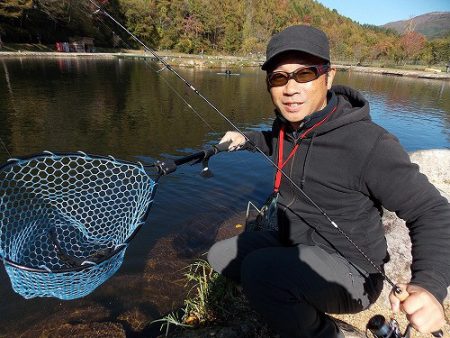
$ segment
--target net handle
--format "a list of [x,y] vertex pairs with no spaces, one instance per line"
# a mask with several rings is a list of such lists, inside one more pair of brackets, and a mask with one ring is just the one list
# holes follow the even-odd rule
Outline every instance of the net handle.
[[[199,162],[206,161],[211,157],[223,151],[226,151],[231,141],[218,144],[196,153],[170,161],[163,162],[157,161],[154,165],[157,169],[160,177],[176,170],[177,166],[194,161]],[[19,164],[27,160],[37,159],[50,156],[56,158],[60,158],[66,156],[76,156],[85,157],[91,159],[102,159],[128,165],[134,165],[138,164],[145,173],[144,166],[140,163],[118,160],[111,156],[103,156],[88,154],[83,152],[73,153],[55,153],[47,151],[43,153],[37,154],[22,158],[12,158],[6,163],[0,166],[0,172],[9,166]],[[0,255],[0,260],[5,264],[18,269],[30,272],[47,273],[60,273],[80,271],[93,266],[88,264],[75,267],[53,270],[49,271],[49,269],[44,267],[34,268],[22,265]],[[96,266],[109,259],[125,249],[138,232],[145,222],[141,222],[134,230],[122,245],[118,246],[107,255],[96,262]],[[153,200],[156,192],[157,185],[155,185],[152,191],[151,200]],[[150,206],[147,210],[143,219],[146,219],[150,210]]]

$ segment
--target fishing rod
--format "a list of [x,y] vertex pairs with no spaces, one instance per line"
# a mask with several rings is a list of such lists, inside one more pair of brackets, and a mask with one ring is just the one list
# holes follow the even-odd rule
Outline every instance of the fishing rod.
[[[206,120],[202,115],[197,112],[191,104],[190,105],[183,96],[163,77],[160,78],[164,81],[164,82],[180,100],[182,100],[185,105],[191,110],[193,111],[193,112],[210,130],[214,130],[214,129]],[[157,73],[158,73],[162,72],[165,68],[158,69],[154,69],[156,68],[150,65],[150,64],[146,58],[144,58],[144,63],[151,68]],[[132,49],[131,45],[129,44],[118,35],[116,35],[120,40],[127,48]],[[99,22],[109,29],[111,29],[110,27],[101,20],[99,20]]]
[[[263,155],[267,161],[278,170],[281,171],[282,175],[309,201],[328,221],[331,225],[344,235],[356,248],[369,262],[385,279],[392,287],[397,287],[395,283],[387,276],[383,272],[357,245],[328,215],[328,214],[307,195],[279,166],[257,146],[253,144],[247,136],[223,113],[207,98],[201,93],[188,81],[182,76],[161,57],[154,50],[150,48],[135,35],[131,32],[107,12],[92,0],[87,0],[94,5],[98,9],[93,13],[100,13],[108,17],[122,29],[126,32],[137,42],[153,55],[156,59],[164,65],[164,68],[171,72],[184,83],[207,104],[215,111],[238,132],[239,132],[252,147]],[[401,293],[400,288],[399,291]]]
[[[204,102],[220,116],[236,131],[243,136],[246,141],[250,144],[253,149],[262,154],[267,161],[280,172],[297,191],[301,193],[304,198],[320,212],[324,217],[340,234],[346,238],[349,243],[353,246],[384,279],[393,288],[393,292],[400,301],[404,301],[409,295],[407,291],[402,289],[387,276],[380,267],[376,265],[370,257],[347,235],[343,229],[339,227],[337,223],[331,219],[324,209],[323,209],[297,184],[267,155],[258,147],[222,112],[205,96],[197,89],[185,78],[181,75],[170,65],[153,49],[149,47],[141,40],[124,26],[93,0],[88,0],[96,9],[94,14],[101,14],[106,16],[130,36],[135,41],[143,47],[145,51],[149,52],[164,66],[161,70],[167,69],[172,73],[199,97]],[[443,332],[441,330],[432,333],[433,336],[438,337],[443,337]]]

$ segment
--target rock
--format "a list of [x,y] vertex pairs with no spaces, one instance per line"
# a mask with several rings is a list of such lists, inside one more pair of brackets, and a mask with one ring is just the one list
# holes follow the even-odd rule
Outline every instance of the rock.
[[425,70],[423,71],[437,73],[441,73],[441,69],[431,68],[425,68]]
[[430,182],[436,186],[443,196],[450,200],[450,149],[433,149],[431,150],[426,150],[414,152],[410,154],[411,161],[419,165],[421,172],[427,176]]
[[[248,318],[241,318],[241,320],[227,323],[222,323],[212,327],[208,327],[193,329],[185,329],[177,330],[167,335],[167,338],[205,338],[209,337],[220,338],[278,338],[278,336],[272,333],[262,324],[256,320],[253,312],[250,309]],[[164,338],[163,334],[157,338]]]
[[126,334],[124,329],[119,323],[107,322],[94,322],[86,324],[64,324],[49,334],[48,337],[55,338],[71,337],[86,338],[126,338]]
[[[385,266],[386,275],[395,282],[408,282],[411,276],[410,269],[410,265],[412,261],[411,250],[411,243],[408,231],[404,221],[398,218],[394,213],[385,211],[383,219],[386,230],[386,238],[390,255],[390,261]],[[427,176],[430,182],[440,191],[441,195],[445,197],[450,201],[450,150],[446,149],[435,149],[414,152],[410,154],[411,161],[419,165],[420,171]],[[390,314],[390,306],[388,296],[392,288],[385,283],[383,291],[377,302],[372,308],[375,308],[378,313],[382,313],[388,318]],[[444,301],[444,309],[447,319],[450,315],[450,298],[449,293]],[[407,323],[404,317],[400,322],[402,328],[405,328]],[[443,328],[444,332],[450,332],[450,328],[448,324]],[[431,335],[420,335],[416,333],[413,337],[428,337]],[[450,287],[447,291],[450,293]]]
[[[386,211],[383,218],[386,230],[386,237],[388,244],[388,248],[391,258],[390,262],[385,265],[386,274],[395,282],[408,282],[411,276],[410,269],[410,265],[412,261],[411,250],[411,243],[406,225],[404,221],[400,219],[393,213]],[[430,182],[436,186],[443,196],[450,200],[450,150],[446,149],[439,149],[435,150],[426,150],[414,152],[410,154],[411,161],[419,165],[420,171],[427,176]],[[390,289],[386,284],[380,299],[384,301],[384,306],[389,306],[388,296]],[[448,295],[445,301],[449,303],[450,299]]]
[[126,311],[118,316],[117,319],[119,321],[124,325],[125,325],[130,329],[128,330],[136,334],[144,330],[148,323],[148,318],[146,314],[137,307]]

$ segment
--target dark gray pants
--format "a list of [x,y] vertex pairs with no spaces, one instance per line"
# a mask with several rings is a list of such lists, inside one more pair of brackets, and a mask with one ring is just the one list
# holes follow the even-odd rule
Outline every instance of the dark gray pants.
[[208,260],[215,271],[241,284],[244,292],[252,307],[260,313],[269,326],[283,338],[305,337],[324,338],[340,337],[336,324],[324,313],[356,313],[368,307],[380,294],[383,284],[380,274],[369,275],[351,264],[338,254],[330,253],[319,247],[306,245],[284,246],[278,241],[278,235],[274,232],[259,231],[255,232],[245,232],[238,236],[218,242],[211,247],[208,254]]

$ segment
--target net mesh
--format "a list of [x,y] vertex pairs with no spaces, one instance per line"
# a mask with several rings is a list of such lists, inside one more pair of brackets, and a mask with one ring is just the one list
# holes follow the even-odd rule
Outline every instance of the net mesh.
[[115,273],[121,267],[128,242],[144,222],[151,204],[156,183],[148,175],[142,166],[109,158],[82,154],[43,154],[24,159],[14,160],[2,167],[0,171],[0,256],[3,260],[14,291],[26,298],[41,297],[56,297],[62,299],[73,299],[82,297],[90,293]]

